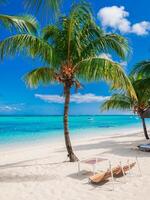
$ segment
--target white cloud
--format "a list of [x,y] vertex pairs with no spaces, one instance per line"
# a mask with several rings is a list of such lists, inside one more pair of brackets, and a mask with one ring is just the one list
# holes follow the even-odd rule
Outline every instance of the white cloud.
[[119,6],[121,7],[116,6],[113,6],[109,7],[105,7],[99,10],[98,15],[97,13],[98,18],[101,22],[103,27],[105,28],[109,27],[115,29],[113,30],[118,30],[122,33],[133,33],[139,35],[145,35],[149,33],[150,29],[150,22],[146,21],[144,21],[133,24],[129,21],[127,17],[129,17],[129,12],[126,11],[124,6]]
[[122,67],[126,67],[128,63],[125,61],[121,61],[120,64]]
[[112,56],[110,54],[106,53],[102,53],[98,56],[101,58],[107,59],[112,61]]
[[[102,53],[98,56],[101,58],[108,59],[108,60],[113,61],[113,59],[111,55],[107,53]],[[126,61],[122,61],[118,63],[123,67],[126,67],[127,66],[127,62]]]
[[0,112],[8,112],[19,111],[22,109],[14,105],[0,105]]
[[150,22],[144,21],[143,22],[137,23],[132,26],[132,32],[137,34],[138,35],[145,35],[149,33],[150,29]]
[[63,103],[64,101],[64,100],[63,96],[55,95],[49,95],[35,94],[35,98],[36,97],[47,102],[52,103]]
[[[97,102],[101,102],[109,98],[109,96],[96,96],[96,95],[91,93],[83,94],[83,95],[79,93],[77,94],[75,94],[71,95],[70,102],[77,103],[88,103]],[[64,103],[64,98],[63,96],[55,95],[49,95],[35,94],[35,98],[36,97],[49,103]]]
[[124,7],[122,5],[121,7],[113,6],[111,7],[105,7],[99,10],[98,14],[98,18],[100,19],[102,24],[104,27],[108,27],[108,26],[115,29],[119,29],[122,32],[128,32],[130,28],[130,22],[125,18],[129,16],[129,13],[125,11]]

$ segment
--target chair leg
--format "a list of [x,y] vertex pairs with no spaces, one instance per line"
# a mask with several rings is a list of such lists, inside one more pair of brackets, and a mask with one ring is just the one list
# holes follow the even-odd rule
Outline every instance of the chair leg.
[[78,176],[80,172],[80,161],[78,161]]
[[89,177],[88,179],[88,183],[91,183],[91,181]]
[[131,169],[129,159],[127,160],[127,164],[129,168],[129,174],[131,178]]
[[139,175],[140,176],[142,176],[142,174],[139,162],[137,156],[136,157],[136,161],[138,169]]
[[95,175],[95,164],[93,164],[93,175]]
[[109,166],[111,174],[112,183],[113,189],[112,188],[113,192],[115,190],[114,181],[113,173],[112,168],[111,162],[109,160]]
[[123,175],[124,178],[124,182],[126,182],[126,179],[124,170],[122,164],[122,162],[120,160],[120,164]]

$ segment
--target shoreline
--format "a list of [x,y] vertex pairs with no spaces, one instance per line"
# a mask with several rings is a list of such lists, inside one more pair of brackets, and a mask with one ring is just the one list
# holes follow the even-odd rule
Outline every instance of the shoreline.
[[[133,135],[134,134],[140,133],[144,135],[142,127],[141,128],[127,127],[122,127],[119,129],[120,128],[101,129],[101,130],[94,128],[96,129],[79,129],[72,131],[74,132],[78,132],[78,134],[70,134],[70,136],[72,143],[82,142],[90,140],[97,138],[98,139],[102,139],[106,137],[121,136]],[[47,145],[49,144],[53,146],[58,145],[56,144],[64,145],[64,139],[63,130],[61,136],[52,137],[50,136],[46,138],[39,138],[35,140],[31,139],[30,141],[28,140],[24,141],[20,140],[15,142],[4,143],[0,143],[0,150],[9,149],[15,149],[22,147],[26,147],[43,145]],[[150,126],[147,126],[147,131],[150,132]],[[104,132],[106,133],[101,133]]]
[[[51,139],[53,138],[40,139],[33,141],[22,141],[11,143],[5,144],[0,144],[0,152],[5,152],[10,151],[8,152],[22,150],[29,150],[33,148],[40,148],[45,147],[53,149],[53,148],[57,147],[64,148],[65,150],[65,145],[64,136],[62,132],[62,136],[58,138],[58,137]],[[121,128],[122,133],[120,133],[120,130],[116,130],[115,128],[113,133],[112,130],[110,130],[106,133],[99,133],[101,134],[96,133],[94,134],[90,132],[91,130],[85,135],[83,135],[80,137],[81,135],[75,136],[70,135],[71,140],[73,148],[76,144],[78,144],[83,143],[94,140],[101,140],[118,137],[124,137],[140,135],[144,138],[144,134],[142,128],[140,131],[139,128],[135,129],[136,128]],[[150,132],[150,128],[147,128],[148,132]],[[127,132],[129,133],[126,133]]]
[[[15,119],[17,118],[13,116],[5,119],[1,118],[0,135],[0,145],[6,143],[10,144],[13,143],[18,144],[17,143],[29,142],[32,140],[38,141],[47,140],[58,141],[63,138],[63,126],[62,117],[61,115],[58,119],[56,115],[56,117],[47,117],[41,118],[37,116],[32,118],[28,117],[19,117],[19,119]],[[121,131],[126,133],[130,129],[141,129],[141,123],[139,119],[135,119],[138,117],[130,115],[118,117],[118,115],[108,116],[109,115],[101,117],[101,116],[96,117],[90,116],[78,116],[70,118],[70,134],[73,139],[77,137],[77,139],[80,138],[92,137],[96,135],[111,134],[118,133],[121,129]]]

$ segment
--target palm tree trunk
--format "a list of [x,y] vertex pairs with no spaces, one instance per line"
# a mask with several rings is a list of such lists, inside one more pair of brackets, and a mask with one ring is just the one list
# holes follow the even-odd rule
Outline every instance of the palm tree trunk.
[[70,162],[74,162],[79,160],[78,159],[74,153],[72,147],[70,139],[68,124],[68,114],[69,110],[70,96],[70,85],[69,87],[66,83],[64,87],[65,98],[64,113],[64,131],[65,141],[66,147],[68,154],[68,156],[70,160]]
[[146,139],[148,140],[149,138],[146,126],[145,119],[142,117],[141,116],[143,126],[144,134]]

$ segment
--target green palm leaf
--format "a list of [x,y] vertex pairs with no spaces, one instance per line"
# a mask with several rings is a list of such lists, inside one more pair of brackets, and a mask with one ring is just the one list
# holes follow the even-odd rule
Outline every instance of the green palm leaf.
[[42,13],[41,14],[42,18],[43,16],[46,17],[44,16],[48,17],[46,16],[52,16],[52,12],[54,12],[55,15],[57,15],[59,11],[60,6],[63,0],[25,0],[25,7],[28,9],[32,9],[32,11],[34,10],[36,14]]
[[103,43],[105,44],[104,46],[108,52],[113,50],[116,54],[120,56],[120,58],[125,59],[127,58],[127,56],[130,51],[128,41],[127,39],[119,35],[115,34],[107,34],[103,36],[102,39]]
[[135,99],[130,95],[125,92],[121,94],[114,94],[110,99],[105,101],[103,105],[102,103],[102,110],[117,109],[122,109],[120,110],[129,109],[133,108],[132,109],[139,114],[139,112],[142,112],[142,110],[146,109],[149,107],[150,93],[150,86],[149,88],[150,82],[150,78],[136,79],[130,76],[131,82],[137,97],[137,99]]
[[32,88],[34,88],[38,87],[39,84],[43,84],[46,85],[51,83],[55,81],[54,76],[55,78],[55,75],[54,70],[48,67],[40,67],[36,69],[35,69],[32,71],[26,74],[23,78],[28,86]]
[[59,37],[60,31],[57,26],[53,25],[45,27],[42,31],[42,38],[47,41],[48,41],[49,38],[57,39]]
[[143,104],[141,103],[147,104],[150,99],[150,78],[141,78],[143,79],[138,79],[133,82],[132,83],[135,90],[137,94],[139,104]]
[[16,30],[22,32],[37,33],[37,29],[38,27],[37,22],[35,18],[29,15],[23,16],[13,16],[0,14],[0,22],[6,27],[10,29],[16,28]]
[[[67,60],[69,61],[71,58],[71,50],[72,46],[71,41],[73,41],[74,37],[74,33],[75,35],[77,30],[78,32],[78,29],[79,31],[81,24],[82,26],[84,19],[86,23],[88,20],[92,20],[91,10],[89,4],[85,3],[77,3],[79,4],[74,4],[70,12],[70,15],[68,21],[68,25],[67,29],[68,27],[67,33],[68,31],[67,48]],[[66,20],[65,17],[64,19]]]
[[95,51],[97,48],[97,51],[100,51],[108,53],[113,51],[123,59],[127,58],[127,56],[129,53],[130,52],[128,42],[125,38],[119,35],[115,34],[106,34],[103,33],[97,37],[98,38],[92,41],[88,44],[88,41],[87,42],[88,45],[85,47],[84,51],[91,52]]
[[145,90],[149,90],[150,92],[150,78],[141,78],[143,79],[138,79],[133,82],[133,83],[134,88],[138,91],[139,90],[143,90],[141,91]]
[[26,34],[18,34],[20,35],[13,36],[6,39],[1,42],[0,43],[0,55],[2,60],[4,56],[14,56],[15,54],[26,50],[28,54],[32,55],[33,57],[38,56],[44,61],[48,63],[51,63],[52,61],[53,50],[51,46],[46,42],[40,38],[32,35]]
[[115,94],[111,96],[109,100],[107,100],[102,104],[101,109],[102,111],[106,111],[111,109],[115,109],[128,110],[132,108],[132,103],[130,98],[124,94]]
[[110,60],[97,57],[92,58],[86,59],[80,62],[76,65],[77,74],[80,78],[85,80],[88,81],[104,80],[110,83],[111,83],[112,89],[121,88],[122,88],[128,91],[133,98],[136,98],[136,95],[134,91],[133,87],[131,83],[125,74],[123,70],[119,64],[114,62]]
[[131,73],[131,76],[135,77],[137,80],[137,78],[140,79],[143,77],[150,77],[150,60],[144,60],[146,61],[142,61],[136,64],[133,69]]

